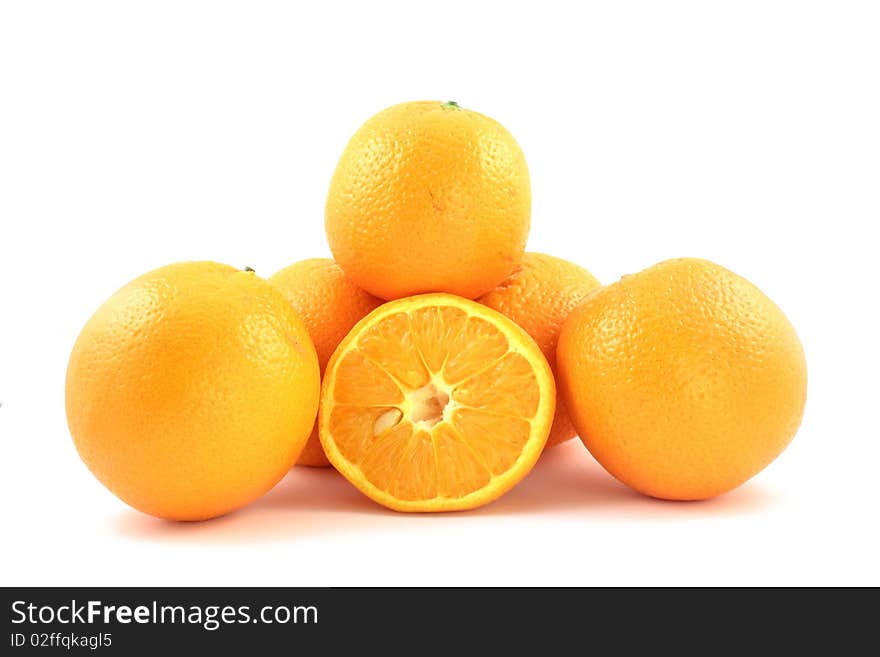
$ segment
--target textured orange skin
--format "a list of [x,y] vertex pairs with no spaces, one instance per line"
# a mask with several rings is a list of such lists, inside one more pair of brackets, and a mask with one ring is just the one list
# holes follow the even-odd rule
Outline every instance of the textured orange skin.
[[[293,264],[273,275],[267,280],[281,291],[304,322],[315,346],[322,375],[330,358],[338,345],[356,323],[384,301],[360,289],[346,277],[340,267],[329,259],[307,259]],[[319,467],[331,466],[319,441],[317,423],[315,422],[311,435],[296,464]]]
[[783,312],[753,284],[714,263],[696,259],[680,259],[663,262],[595,292],[568,317],[558,343],[559,384],[577,431],[592,454],[616,478],[648,496],[676,500],[703,500],[733,489],[759,472],[784,450],[798,429],[806,400],[806,365],[801,343]]
[[522,152],[510,133],[497,122],[479,113],[430,101],[398,104],[374,115],[353,135],[333,175],[326,205],[325,228],[335,260],[358,286],[386,300],[428,292],[447,292],[473,299],[493,289],[521,262],[530,226],[531,196],[528,169]]
[[[501,284],[478,301],[502,313],[523,328],[538,344],[556,376],[556,348],[562,325],[572,310],[580,304],[589,293],[602,284],[584,268],[559,258],[539,253],[526,253],[520,266]],[[576,432],[565,407],[564,401],[560,397],[557,401],[555,416],[546,447],[551,447],[574,437]]]
[[308,437],[317,412],[319,389],[318,359],[305,327],[281,293],[253,273],[211,262],[189,262],[159,268],[131,282],[108,299],[86,324],[73,348],[67,372],[66,403],[69,426],[79,455],[97,478],[123,501],[143,512],[166,519],[200,520],[228,513],[257,498],[278,482],[295,462]]

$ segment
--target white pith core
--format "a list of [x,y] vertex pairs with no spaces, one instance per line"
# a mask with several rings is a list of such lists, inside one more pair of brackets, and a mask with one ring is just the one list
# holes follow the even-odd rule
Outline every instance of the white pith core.
[[373,435],[378,436],[388,431],[405,419],[411,422],[415,427],[424,429],[429,431],[439,423],[448,419],[455,406],[455,402],[451,400],[451,389],[441,380],[436,378],[419,388],[404,391],[404,400],[399,407],[390,408],[378,416],[374,423],[373,430]]

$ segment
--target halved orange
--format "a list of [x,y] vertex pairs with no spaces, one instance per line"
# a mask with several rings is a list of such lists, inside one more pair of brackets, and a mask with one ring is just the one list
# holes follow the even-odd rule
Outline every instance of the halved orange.
[[326,367],[319,420],[319,437],[330,462],[354,485],[377,503],[398,511],[448,511],[475,508],[502,496],[530,471],[544,447],[554,415],[556,386],[549,366],[535,341],[513,322],[497,312],[478,303],[448,294],[426,294],[385,303],[361,320],[342,341]]

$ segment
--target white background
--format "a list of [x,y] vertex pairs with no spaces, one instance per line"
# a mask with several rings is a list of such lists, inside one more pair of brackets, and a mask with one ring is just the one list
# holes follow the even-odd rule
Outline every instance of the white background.
[[[446,1],[442,3],[4,2],[0,7],[0,430],[2,505],[2,584],[239,584],[272,585],[455,584],[880,584],[877,472],[880,467],[877,226],[880,207],[880,12],[873,2],[718,2],[490,3]],[[210,258],[269,274],[298,259],[327,255],[322,210],[330,174],[347,140],[360,123],[384,106],[412,99],[451,99],[498,119],[516,135],[531,165],[534,204],[529,248],[578,261],[607,283],[671,256],[711,258],[754,281],[787,312],[805,344],[810,373],[809,399],[802,429],[786,453],[754,480],[729,495],[704,503],[663,503],[638,496],[606,476],[577,441],[551,452],[524,483],[498,502],[475,512],[437,516],[400,516],[374,505],[332,472],[297,469],[262,501],[228,517],[200,524],[170,524],[131,511],[103,488],[79,461],[67,431],[63,399],[66,357],[81,326],[106,297],[132,277],[172,261]]]

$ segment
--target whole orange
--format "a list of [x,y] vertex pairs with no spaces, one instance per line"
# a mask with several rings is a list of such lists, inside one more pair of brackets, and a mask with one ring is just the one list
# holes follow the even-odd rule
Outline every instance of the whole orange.
[[617,479],[650,496],[678,500],[706,499],[737,487],[768,465],[789,444],[801,421],[806,395],[806,363],[799,337],[781,310],[754,285],[717,264],[697,259],[669,260],[596,291],[572,312],[562,329],[557,350],[559,382],[575,427],[591,453]]
[[427,292],[448,292],[474,299],[495,287],[520,263],[529,231],[531,202],[529,175],[524,155],[509,131],[492,119],[451,102],[425,101],[398,104],[373,115],[351,138],[332,177],[326,205],[325,224],[328,240],[336,262],[357,285],[379,297],[391,299]]
[[262,495],[284,476],[304,447],[317,412],[319,392],[319,363],[305,326],[279,291],[253,273],[210,262],[189,262],[162,267],[136,279],[112,295],[85,325],[72,351],[67,372],[66,399],[68,421],[77,450],[88,467],[104,485],[129,505],[153,516],[179,520],[199,520],[227,513]]
[[[338,345],[355,324],[372,310],[381,304],[382,300],[362,290],[352,283],[332,260],[319,258],[300,261],[289,266],[270,277],[268,281],[279,289],[302,319],[315,346],[322,376],[327,363]],[[320,443],[316,421],[310,437],[297,462],[302,465],[321,467],[330,465]]]
[[[584,268],[562,259],[539,253],[526,253],[520,266],[506,279],[493,290],[479,299],[480,302],[502,313],[523,328],[537,342],[556,375],[556,348],[561,327],[571,311],[584,300],[588,294],[601,285],[597,279]],[[547,443],[548,447],[561,443],[575,436],[576,432],[562,400],[558,398],[553,423]]]

